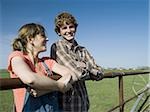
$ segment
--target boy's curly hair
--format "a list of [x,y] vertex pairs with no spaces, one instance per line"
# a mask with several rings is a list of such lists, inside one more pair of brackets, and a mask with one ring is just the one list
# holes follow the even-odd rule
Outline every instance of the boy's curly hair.
[[74,16],[73,17],[70,13],[64,12],[59,14],[58,14],[55,19],[55,31],[59,36],[60,31],[60,27],[64,25],[65,24],[70,24],[71,23],[75,25],[75,27],[76,29],[78,25],[76,20]]

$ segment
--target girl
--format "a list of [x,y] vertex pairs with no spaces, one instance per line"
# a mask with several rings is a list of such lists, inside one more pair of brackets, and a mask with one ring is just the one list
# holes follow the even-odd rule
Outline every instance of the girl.
[[[9,56],[8,65],[8,70],[11,74],[11,78],[14,78],[19,77],[23,82],[29,86],[27,90],[27,88],[14,89],[13,91],[15,104],[16,108],[16,112],[53,112],[57,112],[61,111],[58,106],[57,97],[54,91],[59,91],[63,92],[67,91],[70,87],[69,81],[71,80],[71,75],[74,75],[72,71],[71,71],[67,68],[57,63],[53,60],[47,57],[40,58],[38,57],[40,52],[42,52],[46,51],[46,43],[48,40],[45,34],[45,30],[44,27],[39,24],[34,23],[30,23],[24,25],[19,29],[18,36],[12,43],[13,51]],[[50,77],[52,72],[54,72],[62,76],[61,77],[60,79],[56,81],[51,78]],[[39,96],[40,97],[35,97],[35,96]]]

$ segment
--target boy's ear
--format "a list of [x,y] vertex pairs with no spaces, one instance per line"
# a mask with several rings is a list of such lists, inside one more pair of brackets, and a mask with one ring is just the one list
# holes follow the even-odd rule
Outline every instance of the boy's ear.
[[58,36],[61,36],[60,32],[59,34],[58,32]]

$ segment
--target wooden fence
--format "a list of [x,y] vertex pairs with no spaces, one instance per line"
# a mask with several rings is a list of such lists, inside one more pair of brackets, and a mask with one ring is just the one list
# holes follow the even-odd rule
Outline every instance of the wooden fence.
[[[124,97],[123,84],[123,78],[124,76],[139,75],[150,74],[150,71],[141,71],[137,72],[109,72],[104,74],[104,78],[113,78],[118,77],[119,82],[118,80],[119,85],[118,83],[119,93],[119,105],[109,110],[108,112],[111,112],[118,108],[119,108],[120,112],[124,112],[124,105],[131,100],[136,97],[137,97],[137,95],[133,97],[128,99],[129,100],[124,101]],[[26,85],[18,78],[1,78],[0,81],[0,90],[4,90],[13,89],[26,87],[28,85]],[[58,79],[58,77],[54,77],[54,79]],[[141,94],[140,92],[139,94]]]

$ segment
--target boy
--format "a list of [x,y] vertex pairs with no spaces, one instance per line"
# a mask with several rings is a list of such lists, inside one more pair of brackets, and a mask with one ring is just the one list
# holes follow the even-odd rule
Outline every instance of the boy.
[[58,35],[62,37],[61,39],[56,42],[52,44],[51,49],[51,58],[55,59],[58,63],[67,67],[71,70],[77,75],[72,78],[74,79],[78,79],[71,85],[73,86],[72,89],[71,89],[62,95],[62,99],[60,100],[62,104],[61,103],[64,112],[87,112],[89,108],[89,101],[85,83],[85,80],[90,80],[88,79],[95,80],[101,80],[103,77],[103,72],[101,67],[96,64],[93,58],[90,54],[85,47],[79,45],[75,39],[75,35],[76,31],[78,25],[76,19],[70,14],[66,12],[62,12],[64,13],[60,13],[55,19],[55,30]]

